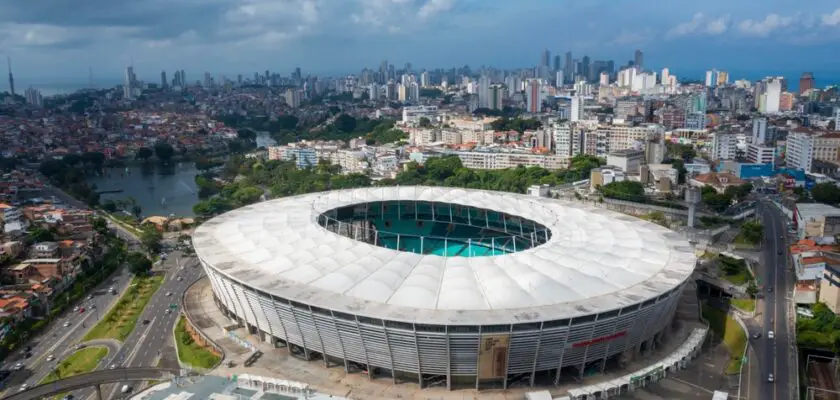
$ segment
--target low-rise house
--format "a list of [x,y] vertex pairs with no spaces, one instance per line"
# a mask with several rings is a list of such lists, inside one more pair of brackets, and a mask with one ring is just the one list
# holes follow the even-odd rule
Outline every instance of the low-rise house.
[[689,184],[694,187],[699,187],[712,186],[717,192],[722,193],[726,190],[727,187],[734,186],[738,186],[747,182],[730,173],[709,172],[704,174],[699,174],[689,180]]

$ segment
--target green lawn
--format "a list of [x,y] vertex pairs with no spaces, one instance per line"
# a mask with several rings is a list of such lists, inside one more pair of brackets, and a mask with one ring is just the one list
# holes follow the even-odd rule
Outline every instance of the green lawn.
[[731,302],[732,305],[744,311],[749,312],[754,312],[756,305],[756,300],[747,298],[745,299],[732,299]]
[[119,299],[117,303],[100,321],[97,325],[92,328],[82,341],[97,339],[114,339],[124,341],[136,326],[137,321],[146,305],[152,296],[156,292],[163,282],[163,276],[153,276],[151,277],[134,277],[127,292]]
[[729,316],[723,311],[707,305],[702,306],[703,317],[710,323],[710,328],[718,337],[722,338],[723,343],[730,355],[730,359],[724,371],[728,374],[735,374],[739,373],[743,354],[748,339],[746,334],[739,324],[733,318]]
[[736,285],[743,285],[747,283],[751,278],[749,273],[745,268],[732,275],[728,275],[724,274],[722,278]]
[[76,375],[93,371],[98,365],[101,360],[109,353],[107,347],[96,346],[89,347],[76,351],[64,360],[59,363],[57,368],[41,381],[40,384],[48,383],[60,379],[64,379]]
[[210,369],[216,366],[220,360],[220,357],[208,350],[202,347],[192,340],[189,334],[185,329],[186,320],[182,315],[178,322],[174,333],[177,347],[178,355],[181,361],[192,366],[205,369]]

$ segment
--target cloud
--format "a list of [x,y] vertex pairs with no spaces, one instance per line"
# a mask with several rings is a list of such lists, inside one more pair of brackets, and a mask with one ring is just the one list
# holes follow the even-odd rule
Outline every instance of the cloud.
[[831,26],[836,26],[840,25],[840,7],[831,13],[822,15],[821,19],[822,25]]
[[619,46],[626,45],[634,45],[641,44],[648,41],[652,34],[650,29],[645,29],[639,32],[633,31],[623,31],[610,42],[610,44]]
[[719,35],[727,32],[730,24],[730,15],[726,15],[719,18],[709,21],[706,25],[705,29],[708,34],[713,35]]
[[429,18],[439,13],[447,11],[451,9],[454,4],[454,0],[427,0],[426,3],[421,6],[417,13],[418,17],[424,19]]
[[763,21],[756,21],[749,19],[741,21],[738,25],[738,30],[743,34],[755,36],[766,36],[776,30],[790,26],[796,22],[796,18],[789,16],[785,17],[777,14],[768,14]]
[[694,15],[690,21],[680,24],[674,27],[668,31],[667,36],[670,37],[674,37],[685,36],[694,33],[700,26],[704,18],[704,13],[699,12]]
[[725,33],[729,27],[731,18],[728,14],[714,19],[707,19],[704,13],[699,12],[693,15],[690,21],[679,24],[671,29],[666,33],[666,37],[673,38],[697,34],[714,35],[719,35]]

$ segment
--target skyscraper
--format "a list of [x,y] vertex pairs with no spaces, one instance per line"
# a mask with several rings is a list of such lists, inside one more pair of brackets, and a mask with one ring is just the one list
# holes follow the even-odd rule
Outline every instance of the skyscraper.
[[161,88],[166,89],[168,85],[168,83],[166,75],[166,71],[162,71],[161,74]]
[[542,101],[542,90],[540,80],[534,79],[529,81],[527,87],[526,92],[527,108],[527,112],[532,113],[538,113],[541,111]]
[[565,83],[569,83],[573,81],[574,65],[571,51],[566,53],[565,52],[564,75],[564,79]]
[[644,61],[643,51],[637,49],[635,52],[634,61],[634,65],[638,67],[638,69],[643,69],[644,65],[643,63]]
[[493,85],[490,89],[490,99],[488,108],[498,110],[503,110],[503,87],[500,85]]
[[815,80],[812,72],[804,72],[801,76],[799,83],[799,94],[803,94],[808,90],[815,88]]
[[550,54],[549,50],[545,49],[542,54],[540,65],[546,67],[546,68],[550,67]]
[[11,65],[11,61],[10,56],[7,56],[8,70],[9,85],[10,93],[11,95],[15,95],[14,77],[13,76]]
[[123,89],[123,97],[126,99],[131,99],[133,96],[133,91],[136,77],[132,66],[127,66],[125,72],[124,82]]
[[489,76],[483,75],[479,78],[478,97],[478,104],[479,108],[490,108],[490,86],[491,82]]

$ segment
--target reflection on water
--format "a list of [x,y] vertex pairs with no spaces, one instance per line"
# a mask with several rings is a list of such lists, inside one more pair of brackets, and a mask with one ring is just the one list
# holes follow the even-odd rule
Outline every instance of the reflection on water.
[[150,163],[139,166],[134,166],[126,168],[108,168],[102,176],[89,177],[87,181],[96,185],[98,191],[122,190],[122,193],[105,194],[101,195],[101,201],[109,199],[125,199],[132,196],[142,208],[142,213],[144,217],[159,215],[193,216],[192,207],[198,200],[198,191],[193,177],[198,173],[193,163],[181,163],[165,166]]

